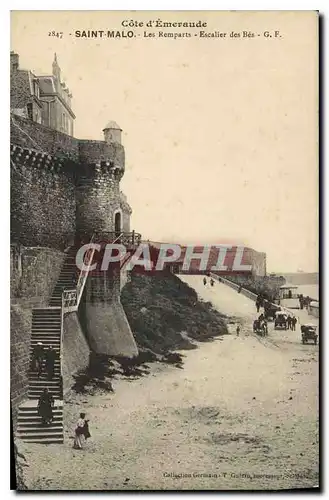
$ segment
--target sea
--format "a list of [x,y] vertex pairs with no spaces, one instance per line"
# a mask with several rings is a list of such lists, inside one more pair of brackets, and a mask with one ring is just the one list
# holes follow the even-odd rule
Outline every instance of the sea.
[[319,300],[319,285],[313,284],[305,284],[301,285],[298,285],[298,289],[297,293],[299,294],[303,294],[304,296],[308,296],[315,300]]

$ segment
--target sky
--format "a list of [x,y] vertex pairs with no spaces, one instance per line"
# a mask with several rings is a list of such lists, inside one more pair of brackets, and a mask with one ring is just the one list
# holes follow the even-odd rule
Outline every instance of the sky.
[[[109,120],[114,120],[121,126],[126,154],[126,172],[121,184],[133,210],[131,226],[147,240],[188,243],[239,243],[267,253],[267,271],[295,272],[300,269],[309,272],[318,271],[318,91],[317,15],[312,12],[124,12],[17,11],[11,14],[11,49],[19,53],[21,67],[39,74],[50,74],[55,51],[65,80],[73,95],[72,106],[76,115],[74,136],[86,139],[103,139],[102,129]],[[158,19],[165,21],[207,21],[206,31],[228,33],[224,38],[158,38],[159,29],[145,27],[133,29],[137,36],[131,39],[87,39],[74,37],[75,30],[122,30],[121,21],[126,20],[145,22]],[[255,37],[230,37],[230,33],[245,31],[261,34]],[[280,32],[280,37],[264,38],[264,30]],[[199,29],[174,28],[168,31],[198,33]],[[62,38],[48,35],[52,31],[63,32]],[[143,32],[154,33],[156,37],[145,37]]]

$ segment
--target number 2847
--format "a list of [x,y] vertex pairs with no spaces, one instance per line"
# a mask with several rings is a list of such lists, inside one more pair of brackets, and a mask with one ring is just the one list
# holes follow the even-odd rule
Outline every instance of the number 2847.
[[63,37],[63,32],[51,31],[49,31],[48,34],[48,36],[56,37],[61,38]]

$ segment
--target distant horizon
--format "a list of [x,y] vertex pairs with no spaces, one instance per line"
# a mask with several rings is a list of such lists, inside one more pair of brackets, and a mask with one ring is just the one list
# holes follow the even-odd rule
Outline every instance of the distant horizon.
[[[267,258],[267,255],[265,251],[262,251],[252,247],[248,247],[241,242],[231,241],[221,241],[217,240],[214,244],[215,238],[212,243],[199,241],[198,242],[192,241],[181,241],[183,240],[175,241],[171,241],[165,238],[156,240],[155,239],[145,238],[142,237],[142,242],[147,242],[159,244],[161,243],[170,244],[191,245],[195,246],[210,245],[220,244],[224,245],[226,244],[230,244],[234,246],[240,245],[253,250],[260,253],[265,253]],[[267,269],[267,275],[272,273],[277,274],[315,274],[319,275],[319,270],[303,270],[303,269],[279,271]]]

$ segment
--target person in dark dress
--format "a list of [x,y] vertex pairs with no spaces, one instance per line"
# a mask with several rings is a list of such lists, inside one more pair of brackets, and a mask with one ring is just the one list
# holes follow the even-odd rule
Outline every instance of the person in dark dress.
[[57,358],[57,354],[55,350],[54,350],[52,346],[49,346],[48,350],[46,351],[45,358],[45,367],[48,377],[49,380],[53,379],[55,366],[55,361]]
[[36,371],[38,373],[38,377],[40,377],[42,373],[43,364],[44,358],[44,350],[42,342],[38,342],[36,346],[34,348],[32,354],[32,360],[31,367],[32,371]]
[[48,424],[52,421],[53,417],[53,413],[54,399],[52,395],[49,392],[47,388],[46,387],[43,391],[43,392],[39,398],[38,405],[38,414],[41,418],[43,424]]

